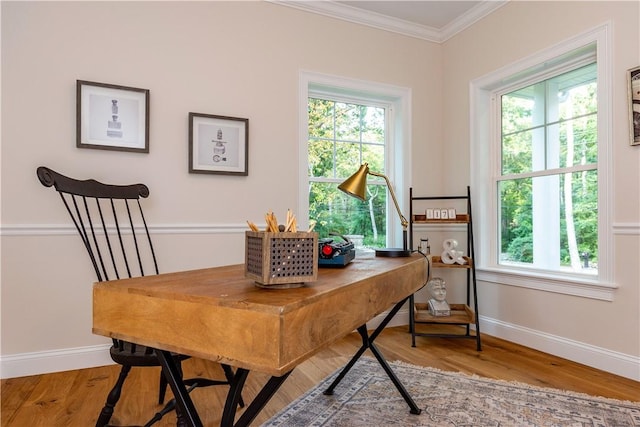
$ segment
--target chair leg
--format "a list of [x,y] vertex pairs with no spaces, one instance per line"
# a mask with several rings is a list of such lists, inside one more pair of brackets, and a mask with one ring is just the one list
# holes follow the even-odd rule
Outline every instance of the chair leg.
[[102,410],[100,414],[96,423],[96,427],[103,427],[107,425],[110,419],[113,414],[115,406],[118,401],[119,400],[124,382],[132,367],[128,365],[123,365],[120,372],[118,379],[116,383],[108,395],[105,405]]

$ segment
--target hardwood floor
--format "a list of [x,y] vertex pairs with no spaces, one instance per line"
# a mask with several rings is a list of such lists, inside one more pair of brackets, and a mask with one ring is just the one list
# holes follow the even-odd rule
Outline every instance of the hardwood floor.
[[[406,326],[386,329],[376,341],[378,347],[389,361],[398,360],[413,364],[542,386],[568,390],[623,400],[640,401],[640,383],[591,368],[488,336],[483,335],[483,352],[476,352],[474,340],[419,337],[413,349]],[[94,425],[105,398],[116,379],[120,367],[112,366],[1,380],[1,427],[47,426],[73,426],[84,427]],[[360,345],[360,336],[354,333],[337,342],[297,367],[252,425],[258,426],[290,402],[347,362]],[[161,407],[156,404],[159,372],[156,368],[140,368],[132,370],[110,423],[120,426],[144,425]],[[193,390],[192,396],[205,426],[217,426],[227,389],[226,385]],[[191,358],[184,364],[185,376],[223,377],[218,364]],[[249,402],[268,378],[261,373],[250,373],[243,393],[245,400]],[[156,426],[175,426],[175,414],[170,412]]]

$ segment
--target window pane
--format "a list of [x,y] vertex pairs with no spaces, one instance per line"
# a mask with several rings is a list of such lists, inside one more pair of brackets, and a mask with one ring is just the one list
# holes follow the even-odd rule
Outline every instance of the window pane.
[[361,157],[360,150],[361,144],[357,143],[336,142],[336,177],[344,180],[356,172],[361,162]]
[[334,167],[333,142],[330,141],[320,140],[318,141],[310,141],[308,145],[308,156],[309,172],[310,176],[315,177],[334,178]]
[[335,103],[335,112],[336,116],[335,120],[336,134],[336,139],[341,140],[360,142],[360,110],[359,106],[353,104],[339,103]]
[[596,84],[597,74],[597,68],[595,63],[550,79],[548,84],[551,91],[555,92],[559,105],[558,112],[559,120],[566,120],[581,116],[588,114],[594,114],[597,110]]
[[334,103],[335,102],[326,100],[310,98],[308,110],[309,118],[309,123],[308,130],[310,139],[321,138],[333,139],[333,125]]
[[328,237],[330,233],[363,235],[365,247],[386,247],[386,226],[385,222],[386,214],[386,186],[380,185],[368,185],[367,192],[367,202],[362,202],[349,196],[337,189],[337,184],[312,182],[310,186],[309,201],[309,218],[317,221],[314,231],[318,232],[320,236]]
[[[540,158],[537,156],[534,157],[535,147],[544,147],[544,128],[538,128],[533,130],[528,130],[503,136],[502,145],[502,175],[515,174],[530,172],[534,170],[542,170],[545,168],[544,157]],[[542,150],[538,148],[537,153]],[[543,154],[545,149],[542,149]]]
[[595,114],[590,116],[582,117],[565,121],[549,127],[549,133],[559,139],[560,148],[559,151],[553,153],[560,157],[556,159],[549,159],[550,163],[557,165],[556,167],[570,167],[576,165],[584,165],[597,163],[597,139],[596,118]]
[[500,235],[499,259],[501,264],[527,266],[544,270],[574,272],[592,274],[597,272],[598,237],[597,230],[597,171],[589,171],[524,179],[503,181],[499,183]]
[[500,235],[500,254],[499,258],[500,262],[516,262],[533,263],[533,245],[532,234],[533,230],[532,217],[532,204],[531,179],[520,179],[499,182],[499,203],[500,225],[499,229]]
[[[377,145],[363,144],[362,151],[362,162],[368,163],[370,170],[384,174],[385,173],[384,160],[384,145]],[[376,177],[370,177],[371,181]]]
[[384,129],[385,117],[385,108],[367,107],[363,106],[362,127],[362,142],[380,143],[383,144],[385,139]]
[[501,97],[502,109],[502,129],[503,133],[510,133],[530,129],[544,124],[544,83],[539,83],[511,92]]

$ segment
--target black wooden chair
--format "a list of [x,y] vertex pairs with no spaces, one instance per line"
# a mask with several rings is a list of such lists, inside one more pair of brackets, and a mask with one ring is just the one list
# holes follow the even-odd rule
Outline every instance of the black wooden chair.
[[[53,186],[59,194],[75,226],[81,237],[97,276],[98,281],[105,281],[160,273],[147,225],[139,198],[148,198],[149,190],[145,184],[123,185],[107,185],[94,180],[77,180],[65,176],[45,167],[39,167],[36,172],[40,182],[47,187]],[[158,367],[160,364],[153,349],[113,338],[113,344],[110,349],[110,355],[113,361],[122,366],[117,382],[109,394],[95,426],[105,426],[109,422],[121,393],[124,382],[132,367]],[[215,380],[200,378],[184,379],[185,384],[191,389],[204,386],[230,384],[234,376],[231,366],[221,364],[227,380]],[[175,401],[170,401],[163,410],[157,413],[147,425],[151,425],[175,407]],[[164,402],[167,385],[164,375],[160,372],[159,405]],[[179,367],[188,356],[175,354],[175,359]],[[240,406],[245,406],[241,400]]]

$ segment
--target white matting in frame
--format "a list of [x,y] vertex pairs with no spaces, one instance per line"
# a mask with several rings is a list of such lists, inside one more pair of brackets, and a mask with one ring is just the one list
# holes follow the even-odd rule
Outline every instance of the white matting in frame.
[[149,90],[110,84],[92,82],[78,80],[76,84],[77,121],[76,125],[77,129],[76,146],[80,148],[88,148],[149,153]]
[[195,113],[189,113],[189,173],[227,174],[248,176],[248,119]]

